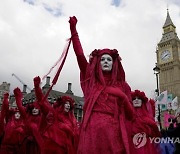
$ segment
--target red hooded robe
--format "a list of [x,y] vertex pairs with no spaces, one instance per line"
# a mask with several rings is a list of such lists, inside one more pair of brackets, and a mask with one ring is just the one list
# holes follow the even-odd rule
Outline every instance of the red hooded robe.
[[[149,137],[160,137],[160,133],[156,124],[155,120],[153,119],[151,114],[149,114],[147,107],[148,99],[145,95],[145,93],[138,90],[135,90],[135,91],[131,93],[132,99],[133,100],[136,98],[138,98],[142,100],[142,104],[141,107],[135,107],[136,115],[135,119],[132,124],[132,128],[131,141],[130,139],[131,145],[131,153],[146,154],[158,154],[159,152],[159,148],[157,144],[151,143]],[[139,142],[140,143],[132,143],[133,141],[137,141],[138,140],[133,140],[134,135],[138,134],[138,133],[146,135],[144,137],[146,138],[146,142],[143,143]],[[144,146],[139,146],[141,144]],[[144,141],[142,140],[141,140],[142,142]],[[143,144],[145,143],[145,145]]]
[[[117,50],[104,49],[102,50],[94,50],[91,55],[89,63],[87,62],[82,49],[76,29],[77,18],[71,17],[69,22],[72,36],[72,40],[74,49],[80,69],[81,73],[80,82],[81,80],[81,87],[83,91],[85,100],[84,108],[84,115],[80,133],[80,139],[78,149],[78,154],[104,153],[108,154],[117,153],[124,153],[129,154],[129,148],[128,139],[125,122],[126,122],[126,118],[130,120],[133,116],[133,110],[131,105],[129,102],[131,98],[130,93],[130,88],[125,81],[125,74],[122,66],[120,60]],[[103,73],[100,64],[100,59],[103,54],[109,54],[113,59],[113,68],[111,72],[106,74]],[[124,96],[119,98],[119,95]]]

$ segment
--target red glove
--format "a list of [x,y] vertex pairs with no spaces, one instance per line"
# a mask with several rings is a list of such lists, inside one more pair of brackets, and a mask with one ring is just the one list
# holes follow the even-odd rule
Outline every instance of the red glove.
[[122,99],[126,99],[128,97],[126,95],[120,88],[116,87],[107,87],[105,90],[106,92],[110,94],[118,97]]
[[20,112],[22,118],[25,119],[26,119],[26,111],[24,107],[22,105],[22,100],[23,96],[21,91],[18,87],[14,89],[14,93],[16,101],[17,106]]
[[35,87],[39,87],[41,80],[39,76],[38,76],[34,78],[34,85]]
[[8,100],[9,94],[7,93],[4,94],[3,104],[4,104],[2,108],[6,109],[5,110],[9,108],[9,104]]
[[144,123],[145,123],[150,126],[152,126],[156,125],[156,122],[150,118],[148,117],[143,117],[143,119]]
[[14,89],[14,93],[16,97],[20,98],[24,97],[23,96],[21,91],[18,87]]
[[77,19],[74,15],[72,18],[71,16],[69,20],[71,32],[72,33],[76,32],[76,25],[78,20]]

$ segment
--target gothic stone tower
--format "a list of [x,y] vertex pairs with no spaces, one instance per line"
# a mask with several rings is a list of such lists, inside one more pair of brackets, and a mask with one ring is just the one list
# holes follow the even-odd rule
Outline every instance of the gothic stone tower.
[[177,35],[176,31],[176,27],[173,23],[170,17],[169,12],[167,9],[167,15],[165,23],[163,27],[163,32],[162,37],[159,43],[158,42],[157,53],[157,64],[160,69],[159,80],[160,92],[167,90],[169,92],[167,93],[172,93],[174,97],[177,96],[178,96],[178,101],[180,101],[180,41]]

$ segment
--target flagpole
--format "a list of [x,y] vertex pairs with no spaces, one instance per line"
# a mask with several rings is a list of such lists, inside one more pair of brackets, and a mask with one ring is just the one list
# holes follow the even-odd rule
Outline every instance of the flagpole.
[[[154,73],[156,76],[157,89],[155,91],[157,94],[157,99],[160,93],[159,90],[159,77],[160,69],[157,65],[157,63],[154,65],[156,65],[153,69]],[[161,131],[162,128],[161,119],[161,115],[160,104],[158,104],[158,120],[160,128]]]

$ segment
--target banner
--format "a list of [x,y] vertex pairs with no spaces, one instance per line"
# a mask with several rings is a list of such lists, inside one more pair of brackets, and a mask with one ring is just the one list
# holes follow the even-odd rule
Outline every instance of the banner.
[[170,109],[168,110],[172,109],[172,102],[173,98],[172,100],[173,96],[172,94],[168,94],[167,97],[167,109]]
[[178,97],[176,96],[172,101],[172,110],[177,110],[178,108]]
[[157,97],[157,99],[156,103],[159,104],[167,104],[167,90],[163,92]]

